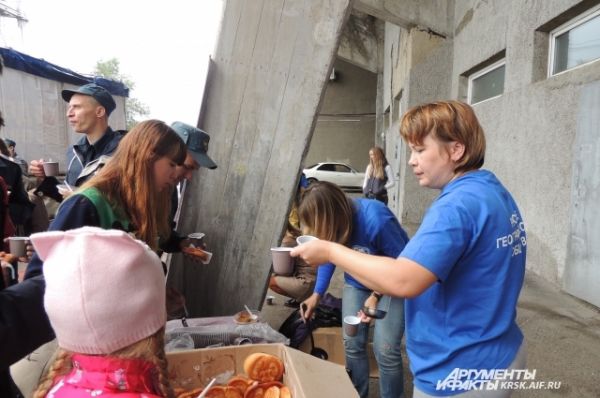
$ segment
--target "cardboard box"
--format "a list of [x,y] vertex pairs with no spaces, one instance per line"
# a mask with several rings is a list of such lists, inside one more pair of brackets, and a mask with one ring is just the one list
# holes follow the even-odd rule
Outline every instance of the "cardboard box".
[[[328,361],[336,363],[345,367],[345,352],[343,340],[342,329],[341,327],[325,327],[313,330],[314,346],[322,349],[326,351],[328,355]],[[310,353],[312,348],[310,336],[309,335],[299,347],[300,350],[306,353]]]
[[216,348],[210,348],[167,353],[167,357],[169,364],[169,374],[174,387],[182,387],[189,389],[206,385],[213,377],[217,377],[219,382],[225,382],[232,376],[238,374],[244,374],[243,367],[244,359],[250,354],[256,352],[262,352],[277,356],[283,360],[285,368],[283,383],[289,387],[293,398],[344,397],[359,397],[352,384],[343,366],[319,359],[281,344],[257,344]]
[[[326,351],[328,355],[328,361],[336,363],[345,367],[345,352],[343,340],[342,327],[326,327],[313,330],[314,346],[320,348]],[[377,363],[374,356],[372,343],[368,343],[367,349],[369,360],[370,377],[375,378],[379,378],[379,371]],[[306,353],[310,353],[312,348],[310,337],[309,335],[298,349]]]

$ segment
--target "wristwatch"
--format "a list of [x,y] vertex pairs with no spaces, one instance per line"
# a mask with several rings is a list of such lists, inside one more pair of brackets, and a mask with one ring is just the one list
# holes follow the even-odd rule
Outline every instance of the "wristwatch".
[[383,295],[374,291],[370,294],[374,297],[379,301],[382,297]]

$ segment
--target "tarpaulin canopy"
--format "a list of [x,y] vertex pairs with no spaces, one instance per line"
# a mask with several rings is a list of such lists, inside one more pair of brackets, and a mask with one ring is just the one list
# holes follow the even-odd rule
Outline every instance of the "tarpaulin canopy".
[[95,83],[107,89],[111,94],[125,97],[129,97],[129,89],[123,83],[100,77],[92,77],[79,74],[69,69],[58,66],[41,59],[35,58],[26,54],[10,49],[0,47],[0,57],[2,58],[4,66],[55,81],[77,85],[82,85],[90,83]]

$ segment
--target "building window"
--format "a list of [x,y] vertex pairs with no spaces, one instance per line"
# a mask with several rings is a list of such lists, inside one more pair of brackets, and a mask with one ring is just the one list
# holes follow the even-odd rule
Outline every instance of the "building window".
[[471,104],[475,104],[502,95],[504,90],[505,70],[506,63],[504,58],[470,75],[468,79],[468,102]]
[[596,7],[550,32],[550,50],[548,75],[551,76],[600,59],[600,7]]

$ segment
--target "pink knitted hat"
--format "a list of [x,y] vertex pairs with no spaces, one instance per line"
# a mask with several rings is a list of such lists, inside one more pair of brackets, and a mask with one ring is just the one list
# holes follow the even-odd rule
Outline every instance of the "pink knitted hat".
[[44,304],[60,347],[69,351],[88,354],[109,354],[150,336],[166,324],[165,279],[160,260],[148,246],[124,232],[93,227],[85,227],[74,230],[45,232],[30,235],[37,254],[44,260],[43,270],[46,282]]

